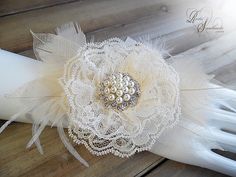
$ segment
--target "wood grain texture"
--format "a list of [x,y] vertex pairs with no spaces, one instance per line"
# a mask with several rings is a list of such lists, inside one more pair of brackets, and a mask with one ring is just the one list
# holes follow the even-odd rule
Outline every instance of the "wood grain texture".
[[[130,36],[136,39],[140,37],[144,37],[148,34],[151,40],[159,39],[165,43],[165,47],[169,49],[171,54],[183,54],[204,61],[205,66],[210,68],[207,72],[216,74],[218,78],[227,83],[235,83],[236,70],[234,61],[236,56],[234,44],[228,42],[236,40],[236,36],[235,31],[229,30],[224,33],[196,33],[196,29],[191,25],[186,23],[185,10],[194,2],[195,7],[204,5],[207,1],[193,1],[179,0],[181,1],[148,0],[144,1],[140,0],[109,0],[89,0],[64,4],[64,0],[56,0],[54,5],[49,4],[53,1],[47,0],[37,0],[43,5],[31,4],[35,8],[23,13],[22,6],[18,6],[17,14],[6,16],[0,19],[0,48],[6,49],[17,52],[22,51],[21,54],[34,58],[32,50],[32,39],[29,33],[30,28],[36,32],[52,32],[55,27],[69,21],[79,21],[86,34],[90,39],[94,36],[95,40],[103,40],[109,37],[121,37]],[[92,155],[82,146],[75,147],[84,159],[88,160],[90,168],[83,167],[78,161],[74,159],[64,147],[58,136],[56,129],[48,127],[46,128],[40,138],[45,154],[41,156],[34,146],[29,150],[24,149],[31,136],[31,124],[14,123],[7,128],[0,136],[0,176],[85,176],[107,177],[114,176],[140,176],[149,173],[149,176],[168,176],[187,177],[191,176],[202,177],[207,177],[214,176],[223,177],[224,175],[204,169],[167,160],[159,156],[146,152],[139,153],[127,159],[123,159],[110,155],[98,157]],[[221,65],[216,65],[218,61]],[[56,3],[60,1],[61,5]]]
[[24,12],[28,11],[32,11],[32,10],[44,8],[58,5],[67,3],[77,1],[75,0],[25,0],[21,1],[15,0],[1,0],[0,3],[0,17]]
[[4,26],[4,28],[0,28],[0,48],[16,52],[27,50],[32,47],[32,39],[28,29],[31,29],[35,32],[51,32],[57,26],[70,21],[79,21],[84,32],[88,32],[114,25],[125,25],[129,23],[154,14],[160,14],[160,13],[168,15],[173,14],[172,17],[172,21],[179,19],[187,26],[190,24],[185,23],[186,19],[186,8],[190,6],[194,1],[195,7],[205,5],[207,0],[197,2],[192,0],[187,1],[185,0],[171,1],[157,0],[128,0],[130,1],[122,0],[92,0],[87,0],[80,2],[76,2],[32,11],[15,15],[8,16],[0,18],[0,26]]
[[34,146],[29,150],[25,149],[25,146],[31,137],[31,124],[16,123],[9,126],[0,136],[0,176],[41,176],[78,176],[82,177],[93,176],[99,177],[104,176],[133,176],[138,175],[162,161],[162,157],[146,152],[140,153],[129,158],[119,158],[112,155],[108,155],[97,157],[89,153],[84,146],[76,146],[76,148],[83,158],[84,157],[90,165],[89,169],[85,167],[73,157],[69,153],[65,148],[59,138],[56,129],[47,127],[40,137],[40,139],[44,149],[44,155],[40,155],[36,148]]
[[183,57],[183,56],[191,58],[196,60],[202,63],[207,73],[212,74],[214,74],[218,80],[225,84],[231,85],[235,85],[236,73],[236,42],[235,44],[236,38],[236,31],[232,31],[231,33],[227,34],[225,34],[221,37],[217,39],[204,43],[201,45],[192,48],[184,52],[179,55],[174,56],[173,59],[178,59]]
[[146,177],[227,177],[227,175],[224,175],[210,170],[193,166],[184,164],[178,162],[167,160],[166,162],[161,165],[157,168],[150,172]]
[[[95,160],[91,160],[92,163],[94,163],[94,169],[88,170],[84,170],[80,176],[90,176],[102,166],[106,166],[111,160],[112,162],[112,170],[105,172],[103,170],[101,175],[99,171],[98,173],[100,176],[110,176],[108,175],[117,176],[122,175],[126,176],[131,176],[144,174],[151,169],[155,169],[147,176],[174,176],[176,175],[180,177],[182,175],[187,177],[189,175],[198,177],[202,176],[207,177],[216,176],[223,177],[224,175],[205,169],[201,168],[170,161],[165,162],[163,165],[159,166],[159,163],[163,161],[163,158],[157,159],[151,159],[154,161],[149,161],[149,164],[144,162],[148,160],[138,153],[141,157],[137,157],[138,161],[128,159],[127,161],[123,161],[122,165],[117,163],[116,160],[112,160],[114,157],[106,156],[101,160],[97,162],[92,162]],[[204,38],[203,42],[200,46],[198,42],[194,43],[190,46],[184,43],[186,41],[182,41],[183,48],[180,50],[185,50],[185,52],[180,53],[174,57],[177,59],[184,56],[194,58],[200,60],[204,62],[206,68],[211,67],[207,72],[216,73],[221,70],[222,74],[218,75],[222,77],[222,80],[225,80],[228,75],[224,77],[225,72],[222,69],[223,66],[224,70],[230,69],[227,66],[229,65],[236,64],[234,61],[236,54],[230,52],[233,52],[235,44],[233,43],[228,44],[229,39],[234,39],[236,35],[234,31],[220,37],[215,35],[215,39],[211,40],[207,38]],[[116,27],[120,29],[115,33],[122,36],[125,31],[128,34],[135,34],[139,37],[138,33],[141,34],[142,30],[137,30],[136,28],[132,28],[132,25],[127,25],[131,28],[124,28]],[[93,32],[86,34],[89,36],[96,34],[95,36],[99,36],[103,39],[104,30]],[[214,62],[216,64],[213,59],[217,58],[219,57],[228,64],[225,66],[224,63],[214,66]],[[135,165],[135,167],[132,167],[131,163],[135,163],[139,164],[140,162],[146,164],[140,169]],[[163,34],[163,38],[165,38],[167,43],[173,40],[168,34]],[[31,50],[21,53],[27,56],[33,57],[33,52]],[[231,73],[230,77],[235,79],[236,71],[234,67]],[[171,36],[175,39],[175,36],[178,36],[178,30],[171,32]],[[37,173],[38,167],[24,174]],[[145,152],[143,155],[152,157],[151,153]],[[81,148],[80,151],[86,156],[85,149]],[[56,161],[51,159],[49,161],[55,166]],[[52,167],[45,167],[43,164],[43,168],[48,170]],[[199,55],[203,57],[201,58],[195,57]],[[65,170],[57,167],[63,172]],[[185,37],[189,37],[187,32]],[[178,49],[174,51],[178,54]],[[116,31],[115,27],[111,28]],[[46,133],[51,136],[50,132]],[[105,31],[109,31],[108,29],[104,29]],[[136,33],[132,33],[135,29]],[[155,38],[159,36],[151,36]],[[232,48],[232,50],[228,50],[226,49]],[[228,55],[232,57],[228,59]],[[79,168],[76,165],[75,169]],[[135,170],[140,170],[139,173]],[[196,46],[191,48],[194,44]],[[180,43],[178,40],[175,42]],[[146,22],[145,25],[149,25]],[[221,45],[226,47],[220,47]],[[23,142],[21,146],[24,146]],[[40,165],[39,167],[40,171],[41,169]],[[125,168],[127,165],[129,168]],[[131,171],[128,170],[131,168]],[[218,77],[215,78],[219,79]],[[136,154],[135,157],[136,160]]]

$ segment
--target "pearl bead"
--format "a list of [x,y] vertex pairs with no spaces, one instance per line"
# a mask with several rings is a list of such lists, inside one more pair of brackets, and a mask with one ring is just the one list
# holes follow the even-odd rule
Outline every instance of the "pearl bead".
[[137,99],[140,95],[140,89],[139,85],[132,77],[125,73],[121,73],[117,72],[119,73],[110,73],[112,74],[106,76],[106,78],[102,81],[100,86],[99,89],[99,94],[101,99],[104,103],[104,105],[107,109],[111,108],[117,111],[122,111],[128,108],[137,105],[135,104],[137,103],[132,101]]
[[130,77],[126,75],[125,77],[124,75],[124,80],[129,81],[130,79]]
[[116,85],[118,89],[122,89],[123,85],[122,83],[117,83],[117,85]]
[[107,86],[104,90],[105,95],[106,94],[109,94],[110,92],[110,90]]
[[133,81],[130,81],[129,84],[130,87],[134,87],[134,85],[135,85]]
[[123,79],[121,78],[117,78],[116,81],[118,83],[122,83]]
[[112,93],[116,93],[117,89],[115,86],[112,86],[110,90],[111,90]]
[[105,80],[103,84],[104,84],[105,87],[108,87],[110,84],[109,80]]
[[122,86],[126,86],[124,87],[128,86],[129,82],[127,80],[123,80],[122,84],[124,85]]
[[123,90],[124,93],[128,93],[129,91],[128,87],[124,87]]
[[114,80],[112,80],[111,83],[111,85],[115,85],[117,82]]
[[117,78],[122,79],[123,78],[123,74],[119,73],[116,75]]
[[121,97],[123,95],[123,91],[121,90],[119,90],[116,92],[117,96]]
[[129,94],[132,95],[135,93],[135,89],[134,88],[130,88],[129,90]]
[[120,104],[124,101],[123,100],[121,97],[117,97],[116,100],[117,103]]
[[125,101],[129,101],[130,99],[130,95],[129,94],[125,94],[123,98],[124,98]]
[[113,101],[115,98],[116,97],[112,94],[111,93],[108,97],[109,101]]

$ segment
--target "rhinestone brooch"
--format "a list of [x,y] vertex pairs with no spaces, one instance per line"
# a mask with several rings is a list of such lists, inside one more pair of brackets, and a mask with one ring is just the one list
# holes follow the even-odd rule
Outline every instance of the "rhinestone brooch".
[[136,81],[129,75],[125,73],[113,73],[111,74],[106,76],[106,78],[100,83],[99,96],[106,108],[111,108],[115,110],[116,111],[122,111],[128,108],[128,107],[132,107],[136,105],[141,94],[140,87],[139,83]]

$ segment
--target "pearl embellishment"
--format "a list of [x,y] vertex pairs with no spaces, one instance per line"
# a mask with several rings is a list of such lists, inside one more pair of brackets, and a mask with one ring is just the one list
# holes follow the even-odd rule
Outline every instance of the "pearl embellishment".
[[114,109],[116,111],[122,111],[128,108],[128,107],[132,107],[136,105],[141,93],[139,83],[136,81],[129,75],[125,73],[113,73],[111,74],[106,76],[106,78],[101,82],[99,92],[100,99],[101,99],[105,106],[105,107]]

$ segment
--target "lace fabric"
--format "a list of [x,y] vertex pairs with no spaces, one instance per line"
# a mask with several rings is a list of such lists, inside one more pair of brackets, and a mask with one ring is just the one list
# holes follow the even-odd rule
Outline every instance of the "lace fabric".
[[[11,115],[0,129],[0,133],[13,121],[22,121],[21,117],[32,122],[32,137],[26,147],[28,148],[35,144],[39,152],[43,155],[43,150],[39,138],[43,130],[47,125],[56,126],[61,141],[71,154],[84,165],[88,167],[89,165],[74,148],[64,132],[64,128],[68,128],[70,137],[78,144],[84,144],[89,151],[97,156],[109,153],[122,157],[127,157],[139,151],[147,150],[165,157],[170,158],[197,165],[207,162],[205,156],[199,164],[199,151],[212,153],[211,149],[225,149],[219,141],[219,137],[227,145],[233,145],[230,138],[223,139],[219,132],[222,123],[228,123],[226,127],[232,123],[234,118],[236,93],[232,90],[210,83],[213,77],[206,74],[200,62],[193,58],[182,55],[169,58],[170,65],[165,62],[160,54],[160,48],[154,43],[147,39],[147,44],[137,42],[129,38],[125,41],[115,38],[99,43],[86,43],[86,37],[77,24],[70,23],[56,29],[58,35],[50,34],[33,34],[34,40],[34,50],[36,57],[42,62],[35,62],[30,68],[40,64],[42,71],[37,69],[37,75],[34,80],[25,83],[11,93],[7,94],[6,98],[14,98],[23,108]],[[120,97],[121,92],[137,98],[138,102],[129,105],[124,109],[112,109],[112,103],[106,108],[105,100],[98,96],[99,83],[100,87],[100,95],[107,97],[112,93],[114,97],[113,101]],[[233,162],[228,162],[227,167],[221,168],[222,173],[233,174],[232,170]],[[117,83],[125,85],[122,89],[118,87]],[[23,65],[27,63],[22,62],[19,67],[28,68]],[[110,86],[106,87],[105,81],[110,81]],[[135,90],[137,94],[130,92],[131,88]],[[172,131],[167,129],[176,125]],[[129,97],[122,97],[126,102]],[[117,81],[117,75],[121,76],[119,81]],[[130,79],[126,85],[127,77]],[[20,75],[19,79],[25,80]],[[113,88],[117,88],[117,93]],[[181,115],[181,121],[178,120]],[[190,156],[195,158],[188,158]]]
[[[113,38],[100,43],[89,43],[79,49],[77,55],[68,61],[65,66],[64,75],[60,81],[65,91],[69,107],[69,136],[78,144],[84,144],[93,154],[100,155],[111,153],[121,157],[127,157],[137,152],[150,149],[156,140],[166,128],[172,127],[178,122],[180,113],[179,86],[179,79],[178,75],[173,68],[164,61],[158,51],[153,50],[148,48],[142,44],[134,41],[123,41],[117,38]],[[141,89],[141,96],[137,105],[122,112],[106,109],[98,98],[97,93],[98,85],[105,76],[105,75],[114,72],[123,72],[128,73],[139,82]]]
[[[84,144],[89,151],[96,155],[101,155],[109,153],[122,157],[127,157],[137,152],[145,150],[149,150],[166,128],[173,127],[178,121],[181,113],[180,106],[180,95],[179,76],[173,67],[165,62],[158,50],[150,48],[143,44],[128,38],[124,41],[117,38],[112,38],[98,43],[86,43],[86,39],[84,34],[81,30],[78,25],[71,23],[58,28],[57,35],[51,34],[36,34],[32,33],[34,40],[33,46],[36,57],[41,60],[42,68],[39,78],[27,83],[13,93],[13,96],[21,98],[28,98],[23,110],[12,116],[0,129],[0,133],[13,121],[22,115],[31,114],[33,124],[32,133],[32,138],[28,143],[27,148],[35,143],[40,152],[43,153],[39,140],[39,136],[47,124],[57,126],[60,137],[65,146],[73,156],[86,166],[89,166],[86,162],[75,150],[65,135],[63,128],[68,126],[69,135],[76,144]],[[123,73],[131,77],[137,84],[140,90],[138,100],[133,106],[121,111],[109,109],[105,106],[98,94],[99,86],[106,76],[112,73]]]

